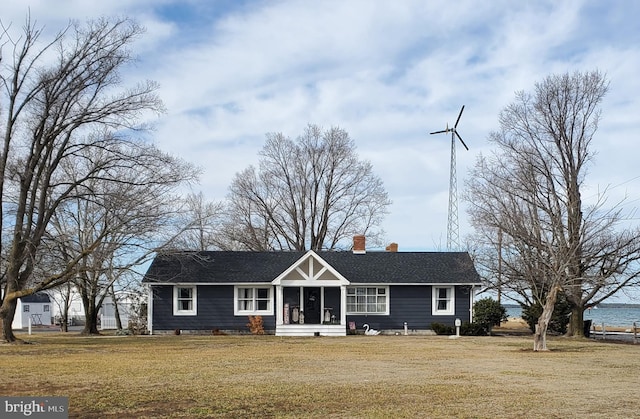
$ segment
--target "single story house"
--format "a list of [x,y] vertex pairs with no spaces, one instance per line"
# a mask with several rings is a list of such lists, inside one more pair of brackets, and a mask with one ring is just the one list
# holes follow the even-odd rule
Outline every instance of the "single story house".
[[471,321],[474,292],[482,284],[468,252],[397,252],[397,244],[390,245],[386,251],[366,252],[364,236],[355,236],[353,251],[289,251],[267,252],[233,251],[172,252],[157,255],[145,275],[143,282],[148,288],[148,330],[152,333],[190,332],[210,333],[215,330],[234,333],[248,332],[248,316],[262,316],[265,332],[281,336],[345,336],[348,330],[361,329],[365,324],[384,333],[396,333],[405,331],[428,331],[434,322],[454,325],[456,319]]
[[12,329],[21,329],[29,327],[30,323],[33,326],[48,326],[52,325],[52,303],[48,294],[44,292],[38,292],[31,295],[25,296],[18,299],[14,318],[12,324]]

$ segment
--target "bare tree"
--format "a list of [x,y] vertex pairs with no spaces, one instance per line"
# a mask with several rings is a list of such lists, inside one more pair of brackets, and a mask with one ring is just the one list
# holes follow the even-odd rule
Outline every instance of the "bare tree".
[[182,231],[166,246],[182,250],[192,250],[201,251],[224,248],[225,244],[221,239],[220,232],[222,228],[221,224],[223,221],[224,207],[223,203],[217,202],[206,201],[202,192],[189,194],[186,198],[184,209],[180,215],[180,222],[183,227]]
[[333,127],[325,131],[314,125],[309,125],[303,134],[294,141],[280,133],[268,134],[266,143],[260,154],[261,158],[259,169],[251,167],[236,175],[230,188],[228,221],[225,227],[225,235],[231,247],[250,250],[308,250],[335,249],[356,234],[365,234],[372,243],[381,238],[380,224],[390,202],[381,180],[373,174],[372,164],[358,159],[353,141],[345,130]]
[[[168,156],[151,146],[147,145],[123,152],[129,159],[121,158],[119,166],[109,168],[117,182],[101,177],[95,177],[78,186],[74,199],[69,198],[58,206],[43,240],[49,255],[57,255],[60,267],[69,265],[78,255],[82,255],[74,270],[68,274],[68,278],[79,292],[84,306],[86,319],[83,334],[98,334],[98,312],[105,298],[117,283],[120,289],[126,288],[122,281],[134,267],[147,259],[169,239],[177,234],[169,221],[181,213],[179,198],[173,191],[181,182],[195,176],[191,166]],[[78,165],[79,161],[69,161],[64,167],[68,179],[76,179],[85,169]],[[95,161],[109,157],[110,152],[94,152],[90,160]]]
[[[139,140],[128,139],[127,135],[143,128],[138,122],[143,113],[162,111],[162,103],[155,93],[157,85],[150,80],[128,88],[121,88],[120,69],[132,60],[128,47],[144,30],[129,18],[90,20],[85,26],[72,22],[49,42],[41,43],[41,33],[28,18],[20,36],[3,25],[0,42],[3,46],[3,66],[0,72],[1,97],[3,116],[1,124],[2,144],[0,151],[0,223],[0,231],[10,235],[0,252],[6,256],[4,267],[5,293],[0,312],[3,340],[16,341],[10,327],[18,298],[63,283],[85,257],[97,247],[91,246],[75,255],[57,271],[34,281],[32,277],[40,246],[53,216],[62,204],[79,193],[87,193],[81,188],[89,179],[97,178],[117,182],[118,170],[112,170],[130,157],[125,153],[139,145]],[[84,170],[71,179],[63,173],[64,162],[79,160]],[[93,161],[92,152],[110,157]]]
[[53,289],[49,290],[49,294],[56,305],[57,305],[60,317],[55,320],[60,322],[61,331],[68,332],[69,320],[69,311],[74,300],[75,294],[74,294],[71,281]]
[[525,300],[530,298],[541,303],[544,308],[534,335],[534,349],[546,350],[546,330],[559,292],[563,292],[572,307],[569,334],[583,335],[583,313],[586,306],[599,303],[625,287],[637,284],[640,237],[638,230],[617,229],[623,217],[621,208],[605,209],[606,198],[602,196],[592,205],[583,205],[581,191],[592,155],[591,143],[597,128],[600,115],[599,106],[608,88],[608,82],[599,71],[582,73],[552,75],[536,85],[534,94],[516,93],[516,100],[502,111],[499,118],[500,130],[491,134],[490,141],[498,147],[490,158],[480,157],[469,178],[468,187],[469,214],[476,231],[475,237],[480,249],[477,260],[493,286],[510,290]]

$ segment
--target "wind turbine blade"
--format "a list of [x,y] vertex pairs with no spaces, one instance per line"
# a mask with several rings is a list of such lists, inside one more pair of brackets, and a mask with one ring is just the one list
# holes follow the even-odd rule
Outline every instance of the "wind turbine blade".
[[432,132],[429,134],[433,134],[444,133],[448,132],[448,130],[441,130],[439,131]]
[[458,127],[457,126],[461,117],[462,114],[465,106],[463,105],[460,112],[458,117],[454,126],[454,129]]
[[469,150],[469,149],[462,139],[460,135],[456,132],[458,131],[454,131],[456,136],[457,136],[460,141],[467,151]]

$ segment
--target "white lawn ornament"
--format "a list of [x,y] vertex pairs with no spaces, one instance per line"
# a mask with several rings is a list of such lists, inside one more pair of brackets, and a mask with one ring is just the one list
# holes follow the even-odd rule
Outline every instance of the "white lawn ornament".
[[380,331],[374,329],[370,329],[369,325],[368,324],[364,324],[363,327],[365,330],[365,335],[379,335],[380,333]]

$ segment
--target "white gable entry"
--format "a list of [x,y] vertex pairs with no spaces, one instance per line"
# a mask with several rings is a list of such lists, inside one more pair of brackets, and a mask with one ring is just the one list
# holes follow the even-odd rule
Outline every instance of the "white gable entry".
[[272,282],[276,290],[276,336],[346,336],[346,302],[347,286],[351,283],[319,256],[314,251],[310,250],[276,278]]

